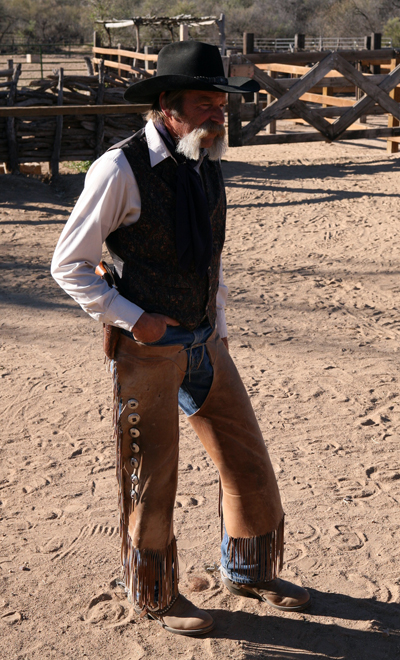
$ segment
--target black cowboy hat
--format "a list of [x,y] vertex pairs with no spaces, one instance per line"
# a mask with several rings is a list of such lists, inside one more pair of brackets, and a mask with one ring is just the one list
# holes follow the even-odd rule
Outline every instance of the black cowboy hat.
[[125,92],[124,97],[127,101],[140,104],[154,103],[162,92],[177,90],[187,90],[220,91],[228,93],[239,93],[256,92],[260,89],[258,83],[250,78],[244,77],[225,78],[223,65],[219,50],[216,46],[196,41],[183,41],[166,45],[159,53],[157,65],[157,74],[150,78],[132,84]]

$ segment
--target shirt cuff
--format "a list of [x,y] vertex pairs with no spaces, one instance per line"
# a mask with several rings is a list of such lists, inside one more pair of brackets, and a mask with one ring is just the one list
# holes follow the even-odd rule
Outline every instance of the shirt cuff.
[[131,302],[118,293],[111,302],[101,320],[105,323],[119,327],[124,329],[130,331],[144,312],[143,309]]
[[217,330],[221,338],[224,338],[228,336],[227,324],[226,321],[225,312],[223,308],[217,308],[216,325]]

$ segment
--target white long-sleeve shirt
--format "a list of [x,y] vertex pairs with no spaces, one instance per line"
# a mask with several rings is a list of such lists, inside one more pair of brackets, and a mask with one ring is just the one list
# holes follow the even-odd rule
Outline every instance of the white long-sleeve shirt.
[[[102,257],[102,246],[108,235],[120,226],[128,226],[138,221],[141,210],[141,201],[139,188],[131,168],[122,150],[116,149],[106,153],[91,165],[86,177],[84,189],[59,239],[52,261],[51,272],[58,284],[95,320],[123,328],[130,331],[145,310],[126,299],[94,272]],[[171,155],[151,121],[145,127],[151,167],[153,167]],[[227,336],[227,330],[224,310],[228,291],[223,281],[222,263],[221,261],[217,299],[217,327],[221,337]]]

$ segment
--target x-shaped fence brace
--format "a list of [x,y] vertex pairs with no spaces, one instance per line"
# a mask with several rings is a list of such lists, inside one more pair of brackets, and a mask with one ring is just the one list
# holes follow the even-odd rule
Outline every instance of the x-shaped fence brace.
[[[394,69],[378,84],[357,70],[337,52],[333,52],[316,64],[289,89],[254,65],[254,79],[270,94],[277,98],[253,120],[241,129],[241,133],[238,137],[241,144],[231,145],[238,146],[250,144],[258,132],[265,127],[273,120],[279,118],[285,110],[289,109],[320,132],[327,140],[331,141],[339,139],[350,125],[361,116],[367,114],[377,103],[387,112],[400,120],[400,104],[390,97],[389,93],[400,83],[400,64]],[[366,94],[335,121],[331,123],[319,114],[318,110],[310,108],[304,101],[299,100],[301,96],[319,83],[330,70],[336,70]]]

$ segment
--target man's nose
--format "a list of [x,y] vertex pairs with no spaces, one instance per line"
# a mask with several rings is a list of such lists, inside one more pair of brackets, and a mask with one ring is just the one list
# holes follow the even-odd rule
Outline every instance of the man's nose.
[[224,124],[225,119],[224,115],[224,111],[223,108],[217,107],[219,108],[214,108],[210,117],[211,120],[219,124]]

